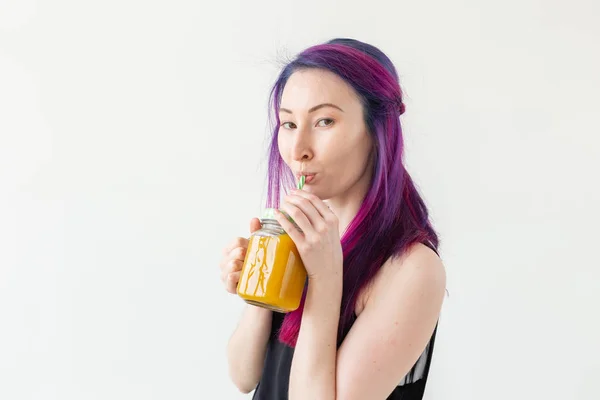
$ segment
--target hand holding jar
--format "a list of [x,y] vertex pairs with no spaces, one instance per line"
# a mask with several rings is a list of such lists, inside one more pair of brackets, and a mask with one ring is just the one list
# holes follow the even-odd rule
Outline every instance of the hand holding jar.
[[[221,277],[222,282],[226,290],[230,293],[235,294],[239,279],[242,267],[247,251],[249,240],[246,238],[237,237],[223,249],[223,257],[220,263]],[[261,228],[260,222],[257,218],[253,218],[250,223],[250,232],[253,233]]]
[[334,279],[341,278],[343,266],[343,253],[340,240],[338,218],[324,202],[316,196],[301,190],[293,190],[290,195],[286,196],[285,200],[281,207],[281,211],[283,211],[292,218],[295,224],[291,223],[281,212],[276,212],[276,219],[294,242],[303,261],[309,279]]
[[306,272],[299,253],[293,241],[278,222],[275,215],[278,211],[269,207],[264,213],[260,221],[262,227],[253,233],[247,245],[247,249],[237,285],[237,294],[249,304],[283,313],[293,311],[299,307],[306,281]]

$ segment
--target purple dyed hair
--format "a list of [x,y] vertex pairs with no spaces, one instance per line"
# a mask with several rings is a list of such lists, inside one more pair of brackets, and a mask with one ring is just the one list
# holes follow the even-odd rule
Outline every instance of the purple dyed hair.
[[[314,68],[331,71],[346,81],[357,93],[363,105],[365,123],[375,142],[374,171],[370,187],[357,214],[349,225],[341,239],[344,258],[343,290],[338,337],[338,347],[353,323],[355,305],[359,292],[374,276],[388,258],[400,256],[409,246],[417,242],[425,243],[437,250],[438,237],[429,220],[427,207],[417,190],[403,163],[403,136],[399,117],[405,111],[398,75],[390,59],[376,47],[353,39],[340,39],[332,40],[306,49],[284,67],[274,85],[270,95],[271,116],[274,126],[269,150],[267,207],[279,207],[281,191],[286,191],[295,185],[293,174],[281,157],[278,146],[279,109],[283,90],[289,77],[297,70]],[[279,334],[279,339],[291,347],[295,346],[300,326],[304,302],[303,298],[299,309],[286,315]]]

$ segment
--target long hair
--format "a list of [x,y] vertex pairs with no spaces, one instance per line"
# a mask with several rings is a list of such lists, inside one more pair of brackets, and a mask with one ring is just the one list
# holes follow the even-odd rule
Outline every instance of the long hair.
[[[403,160],[403,138],[400,120],[404,107],[398,75],[390,59],[376,47],[353,39],[338,38],[306,49],[283,68],[270,93],[270,103],[271,119],[274,125],[269,152],[267,187],[267,207],[279,207],[281,192],[293,187],[295,182],[292,172],[282,159],[278,146],[279,109],[283,90],[289,78],[295,71],[303,69],[323,69],[337,74],[355,90],[363,105],[365,123],[374,140],[374,168],[370,187],[357,213],[342,236],[341,241],[343,252],[343,289],[338,336],[338,347],[354,321],[354,309],[358,294],[390,257],[398,257],[411,245],[417,242],[426,243],[437,250],[438,238],[429,220],[427,208],[406,169]],[[299,331],[306,293],[305,289],[300,307],[295,311],[286,314],[279,333],[279,339],[291,347],[295,346]]]

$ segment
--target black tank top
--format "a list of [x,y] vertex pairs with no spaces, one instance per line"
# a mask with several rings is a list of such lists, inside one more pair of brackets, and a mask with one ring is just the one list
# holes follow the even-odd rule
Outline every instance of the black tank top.
[[[289,377],[294,349],[279,341],[278,334],[285,314],[273,312],[272,323],[269,340],[267,346],[262,376],[260,381],[254,393],[253,400],[288,400]],[[422,400],[424,393],[432,357],[437,329],[437,324],[431,338],[423,353],[408,373],[388,397],[387,400]],[[352,324],[356,318],[355,314]],[[434,250],[432,246],[427,245]]]

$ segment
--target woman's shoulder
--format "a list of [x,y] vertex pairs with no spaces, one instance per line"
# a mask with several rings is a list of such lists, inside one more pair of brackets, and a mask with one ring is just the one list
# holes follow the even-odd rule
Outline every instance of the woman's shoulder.
[[404,253],[397,257],[395,256],[389,258],[383,265],[372,280],[365,287],[357,299],[356,310],[358,316],[364,309],[367,304],[372,303],[372,298],[379,298],[383,296],[390,290],[414,283],[428,290],[438,290],[445,291],[446,279],[446,273],[445,268],[437,252],[427,245],[420,243],[415,243],[408,248]]
[[436,251],[427,244],[417,242],[411,245],[403,254],[398,257],[390,257],[381,269],[387,269],[394,274],[406,274],[417,273],[422,270],[432,274],[434,277],[441,274],[445,277],[445,269],[441,259]]

